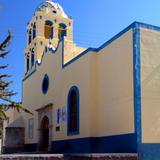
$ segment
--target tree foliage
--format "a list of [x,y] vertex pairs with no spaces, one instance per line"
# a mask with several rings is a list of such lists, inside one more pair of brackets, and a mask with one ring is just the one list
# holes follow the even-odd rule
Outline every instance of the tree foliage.
[[[27,112],[28,113],[32,114],[32,113],[21,105],[21,103],[14,102],[14,101],[10,98],[16,94],[15,92],[9,89],[10,85],[14,82],[5,80],[11,77],[11,75],[7,74],[2,74],[2,72],[0,72],[0,98],[1,102],[0,103],[0,120],[4,120],[8,119],[8,118],[5,113],[6,110],[10,109],[14,109],[18,111],[18,112],[23,111]],[[0,59],[4,59],[10,52],[5,49],[9,46],[9,45],[11,41],[12,37],[11,33],[9,31],[8,35],[5,40],[1,43],[0,44]],[[1,65],[0,63],[0,70],[6,69],[9,66],[7,65]]]

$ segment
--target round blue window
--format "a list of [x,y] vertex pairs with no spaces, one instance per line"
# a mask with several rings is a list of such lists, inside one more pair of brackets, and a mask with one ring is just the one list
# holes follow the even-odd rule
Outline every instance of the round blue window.
[[43,94],[46,94],[48,90],[49,86],[49,78],[47,74],[46,74],[43,79],[42,86],[42,90]]

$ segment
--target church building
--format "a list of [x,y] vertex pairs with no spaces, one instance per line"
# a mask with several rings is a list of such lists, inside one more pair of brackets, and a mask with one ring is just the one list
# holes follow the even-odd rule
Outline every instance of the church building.
[[60,5],[51,0],[47,0],[36,8],[34,15],[27,25],[27,44],[24,51],[25,57],[25,68],[22,83],[22,102],[23,106],[31,111],[33,115],[25,113],[18,113],[13,110],[9,110],[5,113],[10,117],[9,121],[4,123],[3,150],[4,153],[17,152],[37,152],[66,153],[138,153],[141,159],[146,159],[151,155],[156,157],[160,156],[160,27],[150,25],[137,22],[133,23],[98,48],[83,48],[76,45],[73,41],[73,21],[72,17],[68,16]]

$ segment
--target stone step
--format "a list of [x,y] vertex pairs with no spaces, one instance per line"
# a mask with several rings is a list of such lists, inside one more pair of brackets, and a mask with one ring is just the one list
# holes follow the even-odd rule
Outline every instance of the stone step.
[[138,154],[74,154],[70,155],[56,154],[29,154],[17,155],[11,154],[13,155],[2,155],[0,156],[0,160],[138,160],[137,155]]

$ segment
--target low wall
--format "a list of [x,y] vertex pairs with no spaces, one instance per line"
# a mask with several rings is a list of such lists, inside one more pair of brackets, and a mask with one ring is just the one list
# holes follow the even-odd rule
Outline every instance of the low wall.
[[25,130],[24,127],[6,127],[6,135],[5,142],[5,146],[9,148],[17,148],[22,147],[24,146],[24,142],[25,132],[24,134]]

